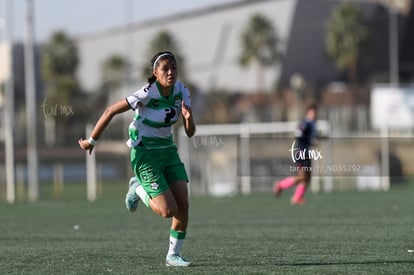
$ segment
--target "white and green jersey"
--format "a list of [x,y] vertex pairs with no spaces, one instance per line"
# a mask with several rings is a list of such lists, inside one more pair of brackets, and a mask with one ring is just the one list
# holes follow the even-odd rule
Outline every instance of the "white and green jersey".
[[191,101],[189,91],[181,82],[177,81],[171,89],[170,95],[166,97],[161,94],[158,82],[145,86],[126,98],[127,102],[135,112],[135,117],[129,127],[129,139],[126,144],[132,148],[141,143],[148,149],[160,149],[175,146],[172,137],[172,125],[177,122],[181,115],[182,99],[187,107],[191,107]]

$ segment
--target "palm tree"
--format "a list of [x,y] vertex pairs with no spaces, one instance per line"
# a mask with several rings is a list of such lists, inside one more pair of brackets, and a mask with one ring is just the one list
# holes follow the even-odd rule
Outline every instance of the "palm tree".
[[101,84],[99,89],[95,96],[95,104],[101,108],[103,108],[108,104],[109,94],[120,89],[125,84],[129,85],[128,81],[130,81],[129,77],[128,77],[131,71],[131,65],[122,55],[118,54],[112,54],[106,59],[102,62],[101,67],[102,74],[101,75]]
[[77,49],[74,41],[63,32],[59,31],[54,33],[46,44],[44,48],[42,63],[42,74],[46,90],[46,95],[49,101],[54,104],[65,105],[70,104],[70,98],[79,92],[79,86],[76,77],[76,71],[79,62]]
[[242,52],[239,59],[239,62],[242,67],[246,67],[255,62],[258,68],[257,74],[258,88],[259,92],[263,90],[264,76],[263,74],[264,68],[274,65],[280,59],[280,55],[278,48],[279,39],[277,33],[270,20],[261,14],[256,14],[251,17],[241,35]]
[[74,119],[69,119],[68,116],[78,116],[83,114],[82,104],[84,102],[79,84],[76,78],[76,72],[79,62],[77,49],[74,41],[65,32],[59,31],[54,33],[46,43],[44,47],[42,59],[42,75],[45,88],[45,97],[42,104],[45,116],[45,127],[47,128],[52,125],[50,129],[46,129],[47,135],[51,135],[55,136],[55,125],[58,137],[51,142],[51,146],[56,141],[64,143],[73,138],[68,134],[72,132],[69,128]]
[[334,59],[337,67],[342,70],[346,70],[348,73],[349,80],[352,86],[357,85],[357,65],[369,37],[369,31],[367,26],[364,22],[361,10],[353,4],[345,3],[336,10],[334,11],[327,24],[326,37],[326,48],[328,55]]
[[[157,52],[164,51],[170,51],[174,54],[178,64],[179,64],[178,68],[179,72],[179,77],[182,81],[186,82],[186,76],[184,63],[185,61],[178,44],[172,34],[167,31],[162,30],[151,40],[147,52],[147,56],[146,60],[150,60]],[[152,69],[149,63],[143,66],[142,74],[145,79],[151,74]]]
[[118,88],[121,86],[127,72],[130,70],[131,66],[129,62],[122,56],[117,54],[113,54],[107,59],[102,63],[102,84],[105,88],[110,90]]

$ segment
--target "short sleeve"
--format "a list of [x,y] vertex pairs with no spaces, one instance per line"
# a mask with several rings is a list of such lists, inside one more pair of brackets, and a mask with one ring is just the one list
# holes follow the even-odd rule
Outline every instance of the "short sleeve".
[[183,86],[183,95],[182,93],[184,103],[186,106],[191,107],[191,98],[189,90],[188,91],[187,87]]
[[144,87],[138,90],[131,95],[126,98],[127,103],[128,103],[133,110],[135,110],[138,108],[138,104],[141,103],[145,105],[148,102],[149,98],[148,94],[149,92],[149,88],[148,86],[144,86]]

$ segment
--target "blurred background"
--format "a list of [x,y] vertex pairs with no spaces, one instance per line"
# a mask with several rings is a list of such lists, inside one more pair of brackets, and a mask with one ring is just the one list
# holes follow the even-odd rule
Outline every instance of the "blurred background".
[[134,1],[0,0],[0,201],[35,200],[62,197],[69,186],[76,185],[86,189],[88,200],[96,200],[108,182],[127,182],[132,173],[129,162],[129,150],[125,144],[128,125],[134,116],[133,112],[127,112],[114,119],[101,138],[94,154],[87,158],[76,141],[86,136],[106,106],[129,95],[144,85],[150,73],[150,59],[159,50],[172,50],[178,58],[179,78],[189,87],[198,130],[195,137],[187,139],[178,124],[174,130],[181,155],[191,177],[191,190],[194,195],[222,195],[257,192],[270,192],[274,181],[291,174],[290,151],[296,126],[309,102],[318,102],[320,139],[314,146],[322,155],[314,164],[313,192],[350,189],[385,190],[394,185],[409,184],[413,177],[414,75],[414,7],[411,0],[304,0],[152,1],[148,3]]

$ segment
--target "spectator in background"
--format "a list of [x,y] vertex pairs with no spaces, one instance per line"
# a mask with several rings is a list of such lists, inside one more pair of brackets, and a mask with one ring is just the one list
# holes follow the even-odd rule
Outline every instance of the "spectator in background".
[[313,140],[316,136],[317,132],[316,128],[317,108],[317,104],[311,103],[306,109],[305,118],[300,123],[295,133],[296,140],[295,145],[295,150],[292,154],[299,157],[295,159],[296,165],[297,176],[288,177],[279,182],[276,182],[273,187],[273,191],[278,198],[281,195],[283,190],[296,186],[295,191],[290,201],[292,205],[300,205],[305,203],[304,196],[307,189],[310,183],[311,177],[311,160],[306,152],[309,152]]

